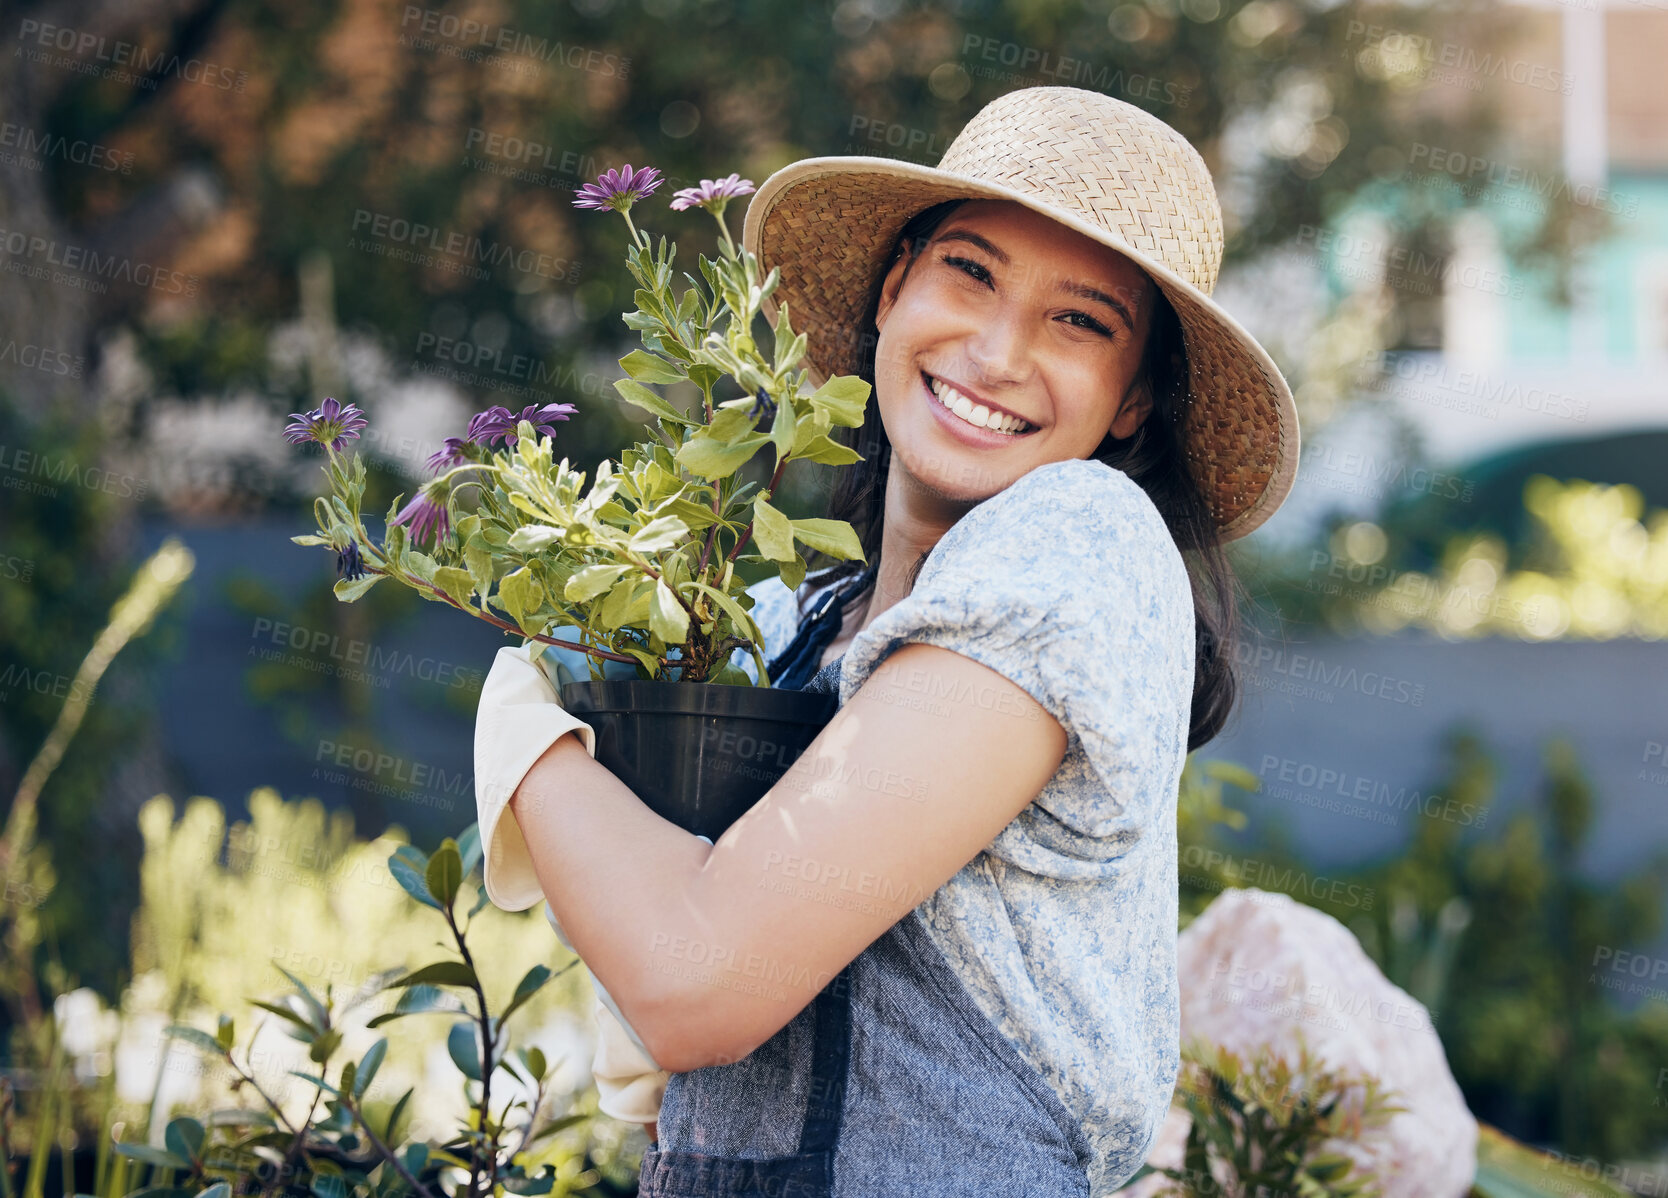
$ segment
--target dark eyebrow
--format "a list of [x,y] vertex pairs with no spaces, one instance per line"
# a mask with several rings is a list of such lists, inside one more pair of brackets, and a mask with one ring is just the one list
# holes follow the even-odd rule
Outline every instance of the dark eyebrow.
[[[1089,284],[1072,282],[1060,282],[1058,289],[1079,297],[1098,302],[1111,308],[1121,317],[1129,330],[1133,334],[1135,326],[1132,314],[1122,302]],[[1006,266],[1012,263],[1010,257],[986,238],[974,231],[963,229],[953,229],[938,236],[934,241],[964,241],[982,249],[999,263]]]

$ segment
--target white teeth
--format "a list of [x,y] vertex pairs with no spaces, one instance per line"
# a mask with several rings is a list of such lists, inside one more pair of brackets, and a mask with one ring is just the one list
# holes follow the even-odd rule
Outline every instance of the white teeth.
[[931,389],[941,404],[957,416],[978,427],[983,427],[1009,435],[1027,430],[1030,426],[1017,418],[996,412],[981,404],[977,404],[934,377],[931,381]]

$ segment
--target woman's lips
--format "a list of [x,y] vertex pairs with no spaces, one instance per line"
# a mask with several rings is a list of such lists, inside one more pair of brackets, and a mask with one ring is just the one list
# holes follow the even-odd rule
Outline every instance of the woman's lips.
[[933,377],[922,371],[920,375],[925,400],[934,409],[936,418],[951,432],[966,443],[981,447],[994,447],[1014,442],[1030,435],[1036,431],[1038,426],[1032,425],[1022,432],[1006,433],[972,424],[946,408],[931,388]]

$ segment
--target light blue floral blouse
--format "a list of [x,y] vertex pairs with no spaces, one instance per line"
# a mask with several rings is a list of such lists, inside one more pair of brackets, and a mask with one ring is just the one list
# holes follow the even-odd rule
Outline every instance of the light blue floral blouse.
[[[1017,684],[1060,721],[1068,734],[1067,756],[1043,790],[987,847],[915,911],[977,1004],[1080,1119],[1093,1152],[1091,1195],[1110,1194],[1144,1162],[1169,1107],[1179,1066],[1179,1012],[1176,965],[1178,883],[1176,797],[1186,752],[1194,668],[1194,612],[1185,565],[1158,511],[1144,491],[1120,471],[1093,460],[1073,459],[1040,465],[963,516],[935,545],[911,592],[856,636],[837,666],[842,707],[891,651],[908,642],[934,643],[983,663]],[[795,595],[774,578],[751,586],[768,662],[798,626]],[[757,678],[751,655],[738,651],[734,664]]]

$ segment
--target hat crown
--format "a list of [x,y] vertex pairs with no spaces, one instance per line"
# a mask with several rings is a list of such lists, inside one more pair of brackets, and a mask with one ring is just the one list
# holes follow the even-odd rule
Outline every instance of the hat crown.
[[[937,168],[970,179],[997,184],[1028,195],[1100,228],[1154,259],[1205,293],[1213,292],[1223,252],[1222,213],[1205,161],[1180,133],[1140,108],[1108,96],[1072,88],[1041,88],[1012,91],[988,103],[968,122],[946,150]],[[1060,92],[1069,103],[1049,104],[1048,92]]]

